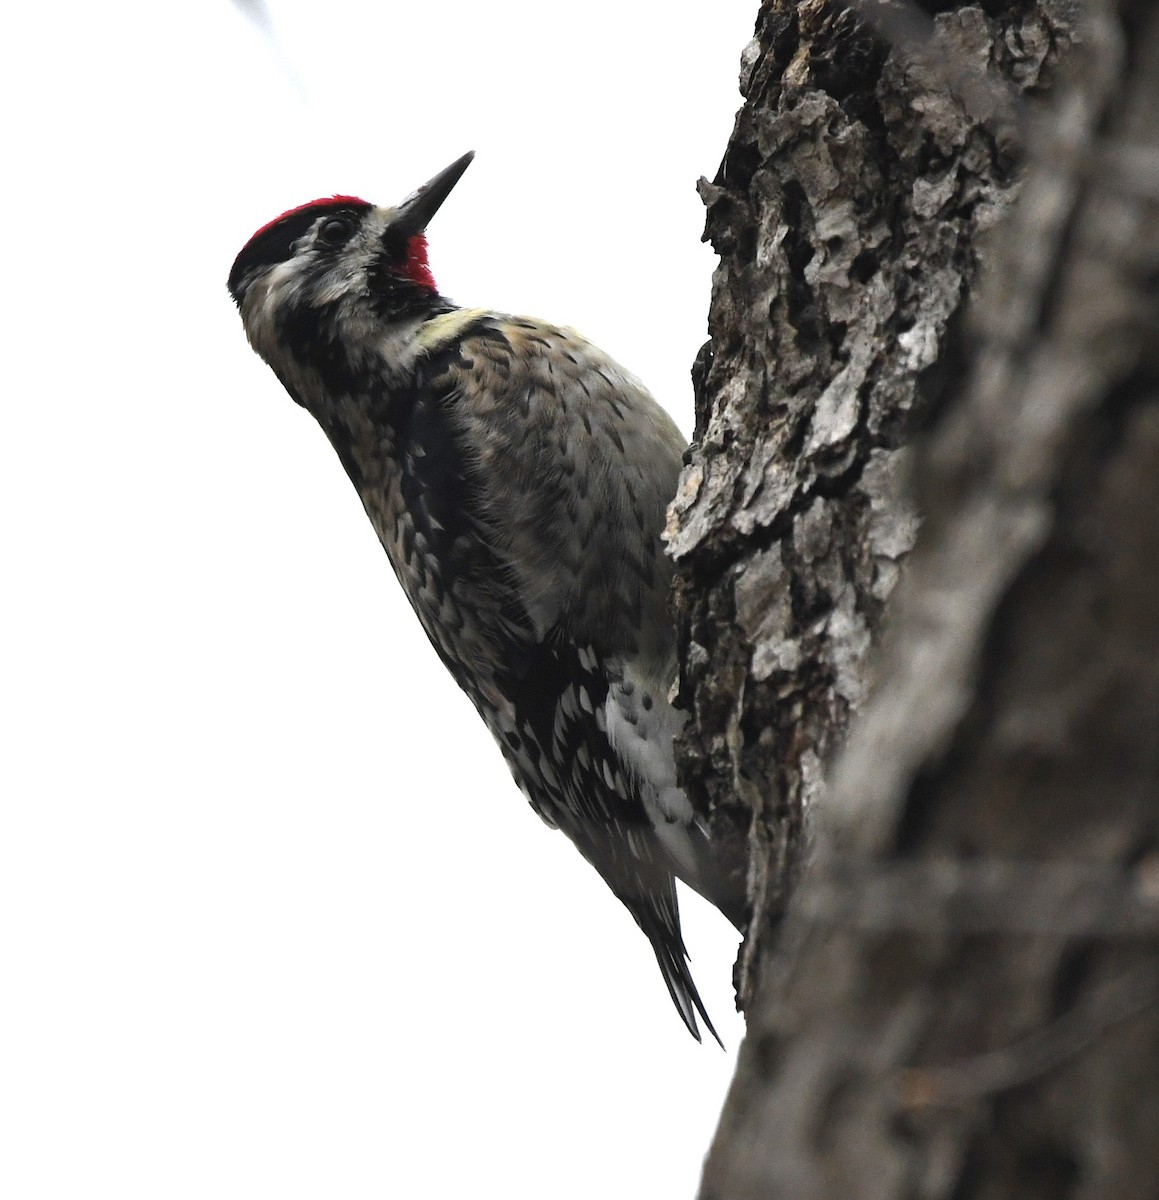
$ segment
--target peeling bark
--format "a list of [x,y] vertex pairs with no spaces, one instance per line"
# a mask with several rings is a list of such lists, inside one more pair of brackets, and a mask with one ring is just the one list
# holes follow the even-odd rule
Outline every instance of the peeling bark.
[[[681,752],[697,800],[747,853],[755,917],[737,973],[750,1030],[702,1186],[706,1199],[1085,1197],[1154,1200],[1159,1180],[1159,506],[1150,493],[1159,474],[1159,297],[1159,15],[1145,2],[1093,3],[1082,24],[1075,4],[1026,2],[943,8],[921,40],[888,4],[876,33],[837,5],[766,3],[746,63],[746,102],[718,180],[705,187],[711,236],[723,256],[713,296],[711,361],[700,375],[697,436],[670,529],[686,648],[682,698],[694,715]],[[816,816],[816,859],[791,897],[806,809]],[[1049,89],[1065,67],[1047,114],[1022,125],[1016,94]],[[924,523],[884,627],[885,605],[914,540],[919,509]],[[823,773],[859,713],[824,797]],[[913,460],[917,507],[904,484]]]

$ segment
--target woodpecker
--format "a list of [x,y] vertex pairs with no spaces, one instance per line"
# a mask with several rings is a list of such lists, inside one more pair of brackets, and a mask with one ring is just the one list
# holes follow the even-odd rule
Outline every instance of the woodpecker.
[[573,330],[479,308],[460,308],[439,293],[429,267],[426,228],[474,157],[469,152],[394,207],[376,207],[354,196],[336,195],[291,209],[257,231],[237,256],[227,282],[251,344],[297,403],[314,416],[335,448],[430,643],[491,730],[522,792],[545,823],[563,830],[623,903],[650,940],[673,1003],[698,1041],[697,1014],[717,1037],[692,979],[680,926],[674,878],[680,878],[712,901],[740,927],[744,892],[715,867],[706,828],[676,781],[672,739],[685,720],[668,699],[676,672],[674,627],[667,607],[672,571],[660,544],[667,503],[675,495],[685,443],[674,423],[633,376]]

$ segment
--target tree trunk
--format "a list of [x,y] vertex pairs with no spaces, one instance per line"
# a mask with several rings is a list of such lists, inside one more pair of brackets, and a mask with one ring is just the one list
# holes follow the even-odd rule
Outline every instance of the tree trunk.
[[[670,522],[684,658],[682,701],[693,714],[680,753],[690,790],[716,826],[723,861],[746,861],[754,918],[738,964],[738,995],[750,1027],[702,1187],[711,1200],[831,1197],[1148,1197],[1159,1194],[1159,587],[1159,505],[1149,493],[1159,473],[1159,382],[1147,333],[1159,314],[1159,17],[1141,0],[1079,6],[1059,0],[947,5],[930,21],[914,7],[766,2],[744,64],[745,105],[716,182],[704,185],[709,233],[722,258],[698,381],[697,437]],[[807,827],[818,847],[802,882],[792,889]],[[886,605],[918,529],[924,522],[901,588]]]

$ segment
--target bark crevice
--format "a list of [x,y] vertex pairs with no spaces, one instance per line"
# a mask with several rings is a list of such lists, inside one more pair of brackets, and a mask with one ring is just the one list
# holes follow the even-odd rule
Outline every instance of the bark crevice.
[[[722,857],[746,862],[754,917],[736,972],[750,1030],[702,1186],[710,1199],[1030,1196],[1153,1200],[1159,1169],[1159,671],[1159,510],[1150,493],[1159,472],[1159,296],[1159,18],[1146,3],[1051,0],[974,4],[844,6],[769,0],[741,68],[746,99],[720,174],[703,187],[709,236],[720,253],[706,350],[696,377],[697,435],[669,521],[683,659],[680,700],[692,715],[678,752],[689,791],[721,835]],[[801,876],[806,831],[817,852]]]

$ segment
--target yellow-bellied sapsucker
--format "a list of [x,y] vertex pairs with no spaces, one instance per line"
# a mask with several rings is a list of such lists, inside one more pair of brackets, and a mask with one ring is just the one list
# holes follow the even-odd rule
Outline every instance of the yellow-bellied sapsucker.
[[739,926],[745,898],[713,869],[705,827],[676,781],[672,742],[684,720],[667,699],[675,674],[674,630],[667,606],[672,572],[660,545],[667,503],[675,495],[684,442],[675,425],[637,380],[575,332],[529,319],[455,306],[438,293],[428,265],[425,228],[472,159],[466,154],[395,208],[380,208],[348,195],[319,200],[289,211],[258,231],[239,253],[227,281],[251,343],[295,400],[316,418],[337,451],[429,640],[492,731],[522,791],[542,818],[565,832],[623,902],[649,938],[677,1010],[698,1039],[697,1012],[713,1030],[690,974],[679,923],[674,875],[704,894]]

